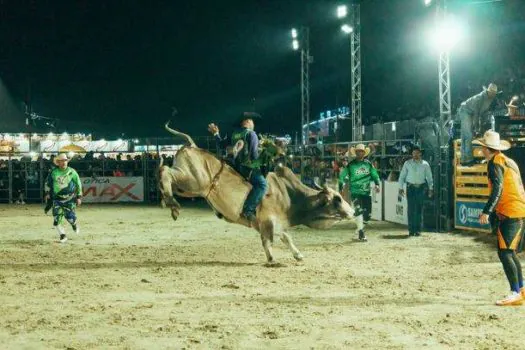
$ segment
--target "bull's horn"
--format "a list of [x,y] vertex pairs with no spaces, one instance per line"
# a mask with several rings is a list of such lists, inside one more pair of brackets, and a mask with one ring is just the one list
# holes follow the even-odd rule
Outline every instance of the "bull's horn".
[[159,169],[162,168],[164,159],[161,154],[160,158]]
[[168,121],[165,125],[165,129],[172,134],[176,136],[179,136],[185,138],[187,142],[189,142],[191,147],[197,147],[195,143],[189,135],[185,134],[170,128],[169,125],[170,121]]
[[323,187],[322,187],[314,181],[313,184],[315,189],[321,191],[323,190]]

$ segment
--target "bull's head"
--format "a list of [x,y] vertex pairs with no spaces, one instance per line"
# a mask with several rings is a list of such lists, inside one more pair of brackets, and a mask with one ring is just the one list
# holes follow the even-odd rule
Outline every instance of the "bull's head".
[[338,221],[340,220],[353,218],[354,214],[354,208],[349,203],[344,200],[340,194],[327,186],[321,187],[319,185],[315,184],[316,189],[320,192],[316,195],[312,204],[313,207],[309,214],[307,226],[318,229],[325,229],[330,227]]

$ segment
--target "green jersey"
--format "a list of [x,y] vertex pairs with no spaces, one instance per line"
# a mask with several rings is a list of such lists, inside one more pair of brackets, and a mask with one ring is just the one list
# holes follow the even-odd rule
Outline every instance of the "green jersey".
[[367,160],[357,161],[359,160],[352,160],[347,167],[341,169],[339,177],[339,187],[341,190],[345,183],[349,183],[349,190],[352,195],[370,195],[370,183],[373,181],[377,186],[380,183],[379,176],[373,165]]
[[56,200],[69,200],[75,197],[82,197],[82,185],[78,173],[72,168],[68,167],[65,169],[61,169],[57,167],[51,171],[47,178],[45,188],[46,192],[51,192],[51,197]]

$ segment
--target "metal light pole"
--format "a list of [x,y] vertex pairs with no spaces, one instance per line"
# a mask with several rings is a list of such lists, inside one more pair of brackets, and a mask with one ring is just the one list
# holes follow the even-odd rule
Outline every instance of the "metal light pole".
[[[360,5],[356,3],[350,6],[350,24],[346,24],[342,25],[341,30],[350,35],[351,57],[351,94],[350,98],[351,102],[352,124],[352,141],[358,141],[362,140],[362,120],[361,67],[361,46],[360,23]],[[337,7],[337,16],[340,18],[345,18],[348,14],[347,5]]]
[[300,126],[301,134],[301,179],[304,171],[304,151],[309,139],[310,119],[310,94],[309,65],[313,62],[313,58],[310,54],[309,33],[309,27],[301,27],[300,32],[295,29],[292,29],[292,45],[294,50],[300,50],[301,60],[301,128]]
[[[450,51],[448,47],[444,48],[440,48],[439,65],[439,96],[440,118],[440,128],[443,128],[446,121],[451,119],[452,115],[451,108],[451,96],[450,73]],[[436,7],[436,24],[439,26],[446,23],[447,15],[447,11],[446,0],[437,0]]]
[[[309,33],[309,27],[301,27],[300,32],[295,29],[292,29],[292,39],[293,37],[292,45],[294,50],[300,50],[301,62],[301,136],[301,142],[304,147],[307,143],[309,134],[310,112],[310,89],[309,70],[309,66],[312,62],[312,56],[310,56]],[[303,129],[306,124],[306,131]]]

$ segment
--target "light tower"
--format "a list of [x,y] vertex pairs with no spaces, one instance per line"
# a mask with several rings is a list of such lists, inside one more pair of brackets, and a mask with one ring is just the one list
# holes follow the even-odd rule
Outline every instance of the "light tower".
[[362,120],[361,67],[360,13],[360,6],[358,3],[350,4],[350,12],[345,4],[337,7],[337,18],[345,18],[349,17],[349,20],[341,26],[341,30],[345,33],[350,35],[351,53],[351,97],[352,129],[352,141],[358,141],[362,140]]
[[[313,58],[310,54],[309,35],[309,27],[301,27],[300,31],[294,28],[291,32],[292,38],[292,46],[295,51],[300,50],[301,60],[301,145],[304,147],[307,143],[309,135],[310,111],[310,94],[309,65],[313,62]],[[304,127],[306,124],[306,131]]]

